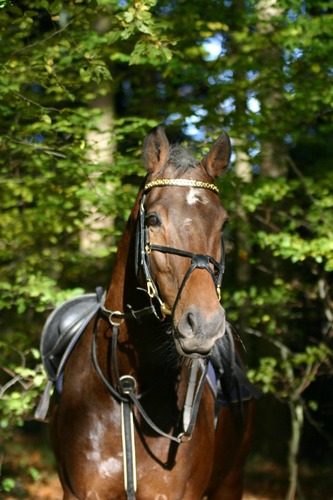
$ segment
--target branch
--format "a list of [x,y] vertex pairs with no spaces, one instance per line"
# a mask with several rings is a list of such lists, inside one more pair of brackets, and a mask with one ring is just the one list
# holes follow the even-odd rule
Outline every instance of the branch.
[[14,91],[14,94],[25,101],[38,107],[44,110],[51,111],[61,112],[62,111],[58,108],[50,107],[46,107],[42,105],[35,101],[28,98],[22,94],[16,91]]
[[14,377],[0,388],[0,398],[2,398],[5,392],[12,386],[21,381],[21,376],[17,375]]
[[42,147],[38,144],[32,142],[16,140],[11,138],[9,140],[15,144],[19,144],[30,147],[34,148],[37,151],[50,155],[55,156],[66,159],[67,155],[63,153],[49,149],[46,147]]
[[317,205],[316,199],[315,199],[309,191],[307,186],[303,175],[294,162],[289,156],[288,158],[288,162],[294,172],[303,184],[304,188],[306,194],[313,204]]
[[41,41],[37,41],[35,42],[20,48],[13,52],[10,56],[10,58],[21,52],[23,52],[36,46],[41,45],[48,41],[59,34],[66,30],[74,21],[78,16],[76,16],[71,19],[67,24],[58,30],[52,33],[46,37]]
[[326,335],[329,337],[333,336],[333,311],[332,300],[329,294],[329,286],[327,281],[325,277],[320,277],[318,281],[318,294],[323,303],[324,309],[324,313],[327,320],[327,330]]
[[264,225],[269,228],[274,232],[277,233],[281,232],[281,228],[280,228],[276,225],[262,217],[257,214],[256,214],[254,218]]
[[315,376],[318,371],[318,370],[321,365],[321,363],[317,363],[315,364],[307,365],[304,374],[298,387],[294,392],[295,398],[300,400],[301,399],[301,395],[305,390],[312,382],[312,377]]
[[262,338],[267,341],[274,345],[282,352],[286,354],[292,354],[292,351],[286,346],[281,342],[275,339],[268,338],[261,332],[252,328],[246,328],[245,327],[244,332],[257,337]]
[[316,420],[312,417],[306,404],[303,401],[303,407],[305,416],[310,424],[311,424],[322,437],[326,439],[330,446],[333,447],[333,438],[328,433],[324,431],[321,424]]

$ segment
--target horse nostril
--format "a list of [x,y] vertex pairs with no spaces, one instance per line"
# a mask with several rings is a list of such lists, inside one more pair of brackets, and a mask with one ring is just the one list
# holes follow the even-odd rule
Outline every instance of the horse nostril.
[[191,333],[194,333],[196,329],[196,322],[194,314],[191,312],[189,312],[187,316],[187,321],[191,331]]
[[188,310],[188,311],[184,313],[180,320],[178,324],[178,332],[180,336],[184,338],[188,337],[192,337],[196,335],[200,329],[200,317],[196,311],[192,310]]

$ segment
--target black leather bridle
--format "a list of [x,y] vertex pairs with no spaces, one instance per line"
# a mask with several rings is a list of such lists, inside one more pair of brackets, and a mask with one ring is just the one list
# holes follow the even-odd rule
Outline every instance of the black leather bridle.
[[[154,313],[160,320],[164,320],[167,315],[173,315],[187,281],[195,269],[204,269],[208,271],[213,280],[219,300],[221,297],[221,288],[223,275],[225,267],[225,251],[224,247],[223,236],[221,238],[221,259],[219,263],[212,257],[208,255],[198,254],[178,249],[171,247],[152,244],[149,240],[148,227],[146,223],[146,208],[145,206],[147,194],[152,188],[168,186],[189,187],[207,189],[218,195],[220,190],[213,184],[201,181],[178,178],[179,179],[159,179],[148,183],[144,186],[140,203],[138,220],[136,233],[135,254],[135,263],[136,273],[139,279],[140,270],[142,269],[146,283],[146,290],[150,298],[151,304],[154,308]],[[157,286],[152,278],[150,260],[150,253],[154,251],[186,257],[191,259],[191,264],[184,277],[178,292],[172,309],[168,309],[161,298]],[[159,312],[154,305],[156,301],[159,306]]]

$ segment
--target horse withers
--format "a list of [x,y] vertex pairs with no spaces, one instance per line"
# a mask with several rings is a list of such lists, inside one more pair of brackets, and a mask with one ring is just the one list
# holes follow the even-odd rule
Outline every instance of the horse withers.
[[[144,139],[143,156],[148,174],[138,196],[119,245],[110,285],[105,296],[98,299],[96,310],[78,336],[65,363],[61,379],[61,391],[51,415],[51,437],[65,500],[82,499],[197,500],[204,498],[227,500],[236,500],[242,497],[242,476],[253,425],[253,403],[251,398],[240,405],[231,401],[234,388],[237,384],[235,373],[243,373],[233,355],[233,341],[226,325],[225,311],[220,303],[224,260],[222,233],[228,216],[220,202],[219,193],[214,181],[227,167],[230,157],[230,141],[226,134],[221,135],[204,158],[198,162],[181,145],[170,146],[163,128],[158,126]],[[216,387],[223,386],[227,393],[221,405],[216,402]]]

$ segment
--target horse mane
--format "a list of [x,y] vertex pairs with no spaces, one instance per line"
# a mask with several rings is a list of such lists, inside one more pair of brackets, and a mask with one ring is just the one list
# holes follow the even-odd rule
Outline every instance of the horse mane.
[[194,156],[191,149],[186,149],[180,144],[175,144],[170,146],[168,157],[167,164],[172,164],[177,172],[180,176],[189,170],[195,168],[198,162],[198,161]]

